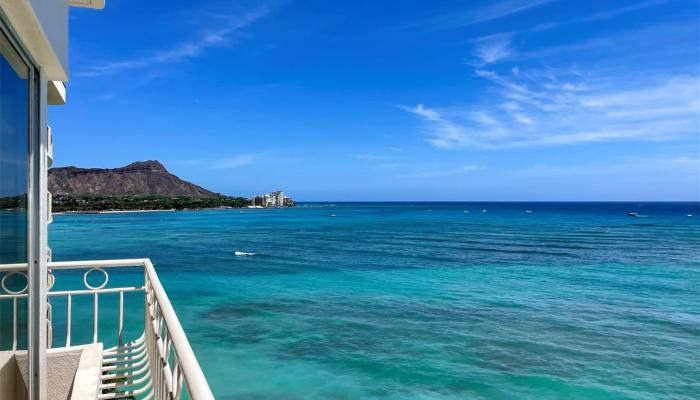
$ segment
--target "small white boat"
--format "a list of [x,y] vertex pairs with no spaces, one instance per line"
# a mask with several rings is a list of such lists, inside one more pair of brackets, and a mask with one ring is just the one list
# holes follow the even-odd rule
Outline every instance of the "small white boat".
[[487,210],[483,209],[480,211],[483,213],[487,212]]
[[469,211],[467,210],[465,210],[464,213],[469,213]]
[[525,213],[533,213],[533,211],[531,210],[526,210]]
[[687,214],[687,217],[693,217],[693,214]]
[[330,217],[336,217],[336,215],[334,214],[330,214]]
[[640,215],[636,212],[628,212],[628,214],[626,214],[630,217],[637,217]]
[[257,253],[247,252],[235,251],[234,254],[236,256],[253,256]]

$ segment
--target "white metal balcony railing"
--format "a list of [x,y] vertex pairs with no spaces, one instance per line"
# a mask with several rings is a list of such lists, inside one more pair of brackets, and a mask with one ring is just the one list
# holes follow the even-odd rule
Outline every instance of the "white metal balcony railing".
[[[213,399],[212,393],[173,308],[149,258],[121,260],[50,262],[48,284],[49,318],[58,311],[51,309],[52,299],[65,298],[65,342],[57,347],[68,347],[88,343],[75,343],[71,332],[74,319],[73,299],[82,296],[92,296],[92,343],[103,342],[100,330],[100,296],[109,294],[118,296],[117,344],[105,349],[102,356],[102,372],[98,394],[98,399],[132,398],[161,400],[180,399],[185,391],[190,399],[200,400]],[[0,302],[12,301],[12,350],[18,349],[18,300],[27,297],[27,286],[20,290],[11,290],[6,284],[11,276],[19,274],[27,278],[27,264],[0,264],[0,271],[3,275],[0,287]],[[124,295],[132,292],[144,292],[144,309],[143,332],[137,339],[124,341]],[[121,267],[143,268],[143,286],[107,287],[109,276],[108,270]],[[52,290],[56,282],[55,273],[64,270],[86,270],[83,276],[84,288],[67,290]],[[95,272],[103,274],[105,280],[99,285],[90,285],[88,277]],[[80,326],[82,330],[91,328]],[[84,307],[78,311],[86,311]]]

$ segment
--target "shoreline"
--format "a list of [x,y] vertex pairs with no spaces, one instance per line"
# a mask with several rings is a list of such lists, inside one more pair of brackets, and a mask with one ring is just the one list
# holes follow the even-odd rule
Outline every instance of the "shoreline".
[[99,211],[96,213],[101,214],[106,214],[127,213],[132,213],[153,212],[174,212],[178,210],[174,209],[151,209],[153,210],[143,209],[144,210],[138,209],[140,210],[109,210]]
[[253,208],[249,207],[207,207],[209,208],[183,209],[180,210],[176,209],[145,209],[123,210],[100,210],[102,211],[94,210],[68,211],[52,212],[52,215],[80,215],[103,214],[112,214],[135,213],[160,212],[194,211],[211,210],[261,210],[272,209],[293,208],[291,207],[257,207]]
[[88,210],[80,211],[69,211],[53,212],[52,215],[60,215],[83,214],[109,214],[132,213],[157,212],[174,212],[179,210],[173,209],[141,209],[137,210],[106,210],[98,211],[96,210],[92,211]]

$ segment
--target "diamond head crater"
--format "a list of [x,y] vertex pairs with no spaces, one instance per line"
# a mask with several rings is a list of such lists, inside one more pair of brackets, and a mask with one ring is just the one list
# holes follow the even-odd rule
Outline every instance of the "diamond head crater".
[[281,192],[273,192],[277,196],[265,195],[248,198],[240,196],[229,196],[214,192],[184,180],[169,172],[163,164],[157,160],[135,161],[127,166],[116,168],[82,168],[71,166],[50,169],[48,179],[49,191],[53,194],[52,207],[54,212],[88,212],[201,209],[211,208],[276,207],[287,207],[296,205],[292,199],[283,197],[277,202]]

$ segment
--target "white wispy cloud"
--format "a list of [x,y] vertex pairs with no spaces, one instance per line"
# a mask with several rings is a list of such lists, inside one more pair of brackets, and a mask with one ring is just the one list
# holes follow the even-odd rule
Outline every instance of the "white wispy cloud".
[[421,103],[414,107],[401,106],[402,109],[416,115],[429,122],[430,136],[428,140],[435,147],[448,149],[452,148],[465,147],[475,144],[472,140],[471,136],[467,130],[463,127],[452,121],[441,116],[437,110],[427,108]]
[[202,166],[210,168],[218,169],[237,168],[252,164],[262,159],[271,152],[257,152],[255,153],[245,153],[234,155],[227,157],[213,160],[195,159],[174,160],[171,163],[175,165],[191,167],[198,166]]
[[[697,56],[695,43],[687,39],[698,35],[698,25],[695,19],[683,20],[670,23],[655,24],[629,30],[620,30],[613,34],[589,37],[575,42],[560,41],[560,44],[542,47],[534,46],[518,50],[513,46],[514,41],[526,43],[533,33],[554,29],[564,25],[593,22],[612,18],[638,10],[662,5],[669,0],[649,0],[619,8],[610,9],[586,16],[570,20],[547,22],[526,30],[506,32],[479,37],[469,41],[472,45],[472,55],[477,59],[464,64],[483,68],[490,64],[506,62],[539,60],[549,64],[556,58],[567,56],[581,57],[583,53],[587,53],[587,57],[602,56],[609,60],[628,57],[634,59],[640,51],[646,54],[656,54],[660,58],[669,52],[682,51]],[[518,76],[520,71],[518,66],[511,68],[513,76]]]
[[431,19],[428,23],[433,26],[448,27],[454,27],[470,25],[494,20],[502,18],[553,2],[554,0],[500,0],[481,7],[476,7],[472,6],[468,11],[462,12],[454,12]]
[[[663,171],[686,175],[696,175],[700,173],[700,156],[696,155],[679,155],[673,156],[661,155],[653,157],[628,157],[612,163],[601,163],[578,165],[536,165],[529,168],[511,171],[514,175],[531,177],[538,176],[560,176],[564,177],[579,176],[599,176],[608,174],[628,174],[634,171],[638,173],[646,171],[647,173]],[[700,182],[698,186],[700,189]]]
[[[620,141],[667,141],[698,134],[700,130],[700,75],[649,76],[639,81],[611,81],[607,79],[584,78],[566,71],[547,71],[540,73],[524,73],[519,76],[507,77],[489,70],[477,70],[476,75],[492,84],[488,100],[465,107],[437,109],[421,105],[401,108],[418,116],[424,121],[429,143],[438,148],[505,148],[543,146]],[[464,108],[473,110],[465,113]]]
[[492,3],[489,6],[476,10],[471,14],[470,23],[473,23],[489,21],[505,17],[536,7],[544,5],[555,0],[506,0],[503,1]]
[[366,160],[385,160],[390,158],[390,157],[383,155],[376,154],[370,153],[361,153],[359,154],[353,154],[352,157],[354,158]]
[[534,123],[533,118],[523,113],[517,112],[513,112],[512,115],[515,120],[521,124],[529,125],[533,125]]
[[511,46],[512,34],[510,33],[501,33],[477,38],[473,40],[474,44],[473,54],[478,58],[481,65],[494,63],[510,57],[515,52]]
[[552,21],[534,26],[531,30],[536,32],[554,29],[565,25],[594,22],[608,19],[632,12],[666,3],[669,0],[649,0],[647,1],[637,2],[627,6],[605,10],[588,16],[564,21]]
[[173,161],[173,165],[174,164],[182,166],[193,166],[203,164],[203,160],[189,159],[187,160],[179,160]]
[[437,111],[430,109],[426,108],[423,104],[418,104],[414,107],[404,106],[399,106],[404,110],[420,116],[430,121],[437,122],[441,119]]
[[207,49],[230,46],[237,38],[236,33],[249,26],[259,19],[265,16],[268,12],[268,8],[260,8],[253,11],[241,14],[231,15],[217,14],[215,24],[217,28],[202,29],[195,32],[193,39],[175,44],[159,50],[154,50],[149,53],[127,59],[112,61],[105,61],[93,64],[76,73],[77,76],[90,77],[108,75],[130,70],[142,69],[162,64],[175,63],[201,56]]
[[115,94],[113,93],[103,93],[97,97],[99,101],[100,100],[103,101],[107,101],[111,100],[115,98]]
[[430,178],[446,176],[467,174],[472,172],[486,169],[486,167],[479,165],[465,165],[460,167],[456,168],[437,170],[424,171],[408,174],[403,175],[400,177],[407,178]]
[[226,158],[215,163],[214,166],[216,168],[226,169],[231,168],[236,168],[244,166],[251,164],[256,161],[263,157],[265,153],[245,153]]
[[657,160],[657,162],[664,164],[678,165],[687,166],[691,168],[696,172],[700,172],[700,156],[678,156],[676,157],[665,157]]
[[619,67],[623,67],[627,70],[633,69],[635,65],[629,65],[628,59],[638,61],[640,55],[663,57],[670,53],[685,54],[690,57],[697,57],[697,43],[688,38],[697,37],[699,32],[698,25],[695,19],[677,21],[670,23],[650,24],[640,28],[620,30],[615,33],[590,37],[586,39],[573,42],[564,41],[560,44],[543,47],[533,47],[518,51],[508,61],[543,61],[550,63],[554,60],[569,56],[586,59],[601,58],[600,63],[614,63]]
[[383,168],[397,168],[403,165],[402,163],[396,162],[390,162],[388,163],[383,163],[378,165],[378,167]]
[[493,126],[498,126],[501,124],[486,111],[475,111],[470,114],[470,119],[482,125]]
[[500,0],[480,6],[470,4],[469,9],[459,10],[454,10],[448,13],[441,14],[402,25],[398,28],[405,29],[413,29],[418,28],[431,30],[448,29],[464,27],[475,24],[482,23],[506,17],[553,2],[558,0]]

